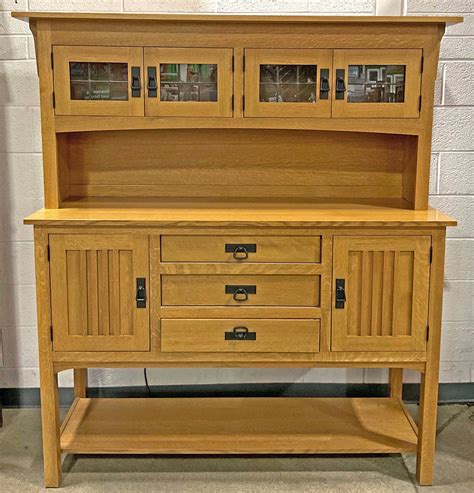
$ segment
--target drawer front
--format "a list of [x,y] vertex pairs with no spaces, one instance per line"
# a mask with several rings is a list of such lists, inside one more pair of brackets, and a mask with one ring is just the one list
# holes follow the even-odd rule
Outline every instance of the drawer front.
[[315,275],[169,275],[162,275],[162,305],[168,306],[172,305],[243,306],[271,306],[275,305],[288,306],[307,306],[316,307],[320,305],[320,276]]
[[319,352],[320,320],[274,319],[163,319],[161,323],[161,351],[166,352],[263,352],[309,353]]
[[165,235],[161,239],[161,258],[163,262],[300,262],[319,263],[321,258],[321,236],[216,236],[194,235],[187,236]]

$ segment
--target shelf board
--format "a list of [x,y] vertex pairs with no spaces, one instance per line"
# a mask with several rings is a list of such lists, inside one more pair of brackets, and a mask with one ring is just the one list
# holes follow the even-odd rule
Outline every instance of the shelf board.
[[394,453],[415,451],[417,443],[416,427],[399,400],[392,398],[105,398],[94,399],[82,398],[76,400],[62,428],[61,449],[65,453],[108,454],[188,454],[221,454],[340,453]]
[[376,226],[417,227],[442,226],[456,226],[456,221],[435,209],[421,210],[411,210],[408,203],[401,199],[376,199],[372,200],[354,199],[344,201],[340,199],[323,199],[309,202],[296,200],[281,202],[273,202],[269,200],[248,199],[244,200],[203,198],[187,199],[124,197],[84,197],[65,201],[61,209],[41,209],[25,219],[26,224],[58,225],[135,226],[254,226],[262,225],[280,227],[284,226],[295,227]]

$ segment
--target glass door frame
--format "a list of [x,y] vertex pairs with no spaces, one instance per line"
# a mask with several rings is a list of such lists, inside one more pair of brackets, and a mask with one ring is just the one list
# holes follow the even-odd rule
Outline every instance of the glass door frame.
[[[291,49],[251,49],[245,49],[245,104],[244,117],[331,117],[331,97],[328,89],[328,99],[320,99],[320,69],[329,69],[329,81],[331,81],[333,61],[333,49],[301,49],[297,48]],[[260,65],[317,65],[315,87],[316,85],[316,103],[294,102],[260,102]]]
[[[156,97],[149,97],[149,90],[145,89],[145,116],[204,117],[232,117],[233,113],[232,105],[233,91],[233,71],[232,66],[233,48],[179,48],[145,47],[144,52],[145,70],[148,74],[148,67],[156,67]],[[217,102],[199,101],[183,101],[177,102],[160,100],[161,85],[160,80],[160,64],[217,64]],[[151,81],[146,79],[145,86]]]
[[[419,99],[421,92],[421,67],[422,49],[334,49],[334,67],[332,79],[332,88],[336,88],[336,72],[340,69],[344,70],[344,78],[345,90],[342,99],[337,99],[336,90],[332,90],[332,116],[347,118],[419,118],[420,114],[419,107]],[[357,102],[351,103],[347,101],[348,87],[348,65],[405,65],[405,81],[404,102],[394,103],[365,103]]]
[[[55,115],[114,116],[144,116],[144,108],[143,87],[140,87],[140,96],[132,96],[131,82],[132,78],[132,67],[138,67],[140,72],[140,85],[143,86],[143,47],[104,47],[82,46],[53,46],[54,71]],[[70,77],[70,62],[99,63],[128,63],[128,99],[123,101],[117,100],[71,100]]]

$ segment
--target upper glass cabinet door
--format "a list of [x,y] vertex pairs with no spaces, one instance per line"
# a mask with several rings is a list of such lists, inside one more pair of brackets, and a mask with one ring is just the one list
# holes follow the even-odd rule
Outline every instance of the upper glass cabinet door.
[[145,62],[146,92],[145,96],[147,116],[226,117],[232,117],[232,94],[233,90],[232,63],[233,49],[171,48],[145,48]]
[[55,113],[59,115],[90,115],[113,116],[144,116],[144,104],[142,82],[143,48],[79,47],[56,46],[53,50],[54,60]]
[[332,63],[332,50],[294,49],[246,49],[245,54],[246,65],[245,72],[245,117],[330,117],[331,113],[330,82]]
[[369,49],[365,50],[334,50],[333,99],[333,117],[417,118],[419,114],[419,99],[421,87],[421,62],[422,50],[416,49]]

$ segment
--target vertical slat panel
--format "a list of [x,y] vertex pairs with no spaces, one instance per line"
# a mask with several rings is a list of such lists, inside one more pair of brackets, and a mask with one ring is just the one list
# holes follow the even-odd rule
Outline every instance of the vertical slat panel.
[[370,335],[372,308],[372,292],[373,270],[373,251],[364,251],[362,261],[362,281],[361,318],[361,335],[363,336]]
[[109,276],[109,311],[110,335],[120,335],[120,291],[119,287],[120,283],[119,270],[119,254],[118,250],[108,250]]
[[394,265],[395,251],[387,251],[384,256],[383,275],[382,313],[382,335],[387,336],[392,335],[393,301],[394,279]]
[[394,315],[393,336],[411,335],[412,315],[413,277],[414,261],[414,256],[413,252],[405,252],[401,251],[396,253],[395,281],[394,284],[394,305],[393,303]]
[[373,267],[372,290],[372,299],[371,322],[371,335],[374,336],[381,335],[382,315],[382,297],[383,275],[384,255],[384,251],[375,251],[373,254]]
[[99,335],[109,335],[109,275],[108,254],[108,250],[101,250],[97,252],[98,260],[98,331]]
[[97,261],[97,251],[93,250],[86,250],[87,292],[87,299],[88,321],[87,327],[88,327],[87,335],[98,335],[98,291],[97,268],[98,270]]
[[133,334],[133,313],[134,301],[133,297],[134,289],[132,258],[132,252],[128,250],[121,250],[119,253],[119,273],[120,281],[119,285],[120,293],[120,335],[129,335]]
[[67,302],[68,318],[68,335],[85,335],[87,331],[87,285],[85,255],[85,251],[70,250],[66,251]]
[[355,252],[348,252],[348,283],[346,293],[347,298],[348,322],[347,333],[350,335],[360,335],[361,327],[361,303],[362,281],[362,252],[353,251]]

